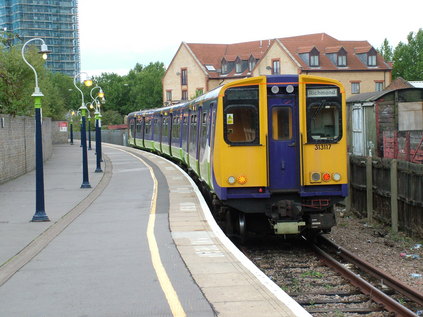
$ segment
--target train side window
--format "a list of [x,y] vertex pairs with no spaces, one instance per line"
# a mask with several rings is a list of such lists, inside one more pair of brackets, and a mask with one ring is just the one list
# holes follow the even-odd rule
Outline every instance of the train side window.
[[160,131],[161,133],[160,127],[161,129],[160,124],[158,118],[156,118],[154,119],[153,134],[153,140],[158,141],[160,141]]
[[134,137],[135,135],[135,128],[134,119],[131,119],[130,122],[130,129],[131,137]]
[[165,138],[167,141],[169,131],[168,130],[169,126],[168,128],[168,118],[166,117],[165,116],[162,120],[162,138]]
[[180,136],[180,131],[181,127],[180,123],[180,119],[179,115],[173,117],[172,134],[172,140],[179,140]]
[[272,113],[272,135],[274,140],[288,140],[292,138],[292,109],[289,107],[276,107],[278,108],[273,108]]
[[145,126],[145,134],[147,138],[151,136],[151,119],[147,119],[146,117]]
[[142,122],[140,121],[143,119],[139,118],[141,119],[137,119],[136,122],[136,134],[140,136],[141,134],[141,126]]
[[255,145],[259,143],[259,91],[258,86],[249,86],[247,87],[234,87],[226,90],[224,100],[224,138],[227,143],[231,145]]

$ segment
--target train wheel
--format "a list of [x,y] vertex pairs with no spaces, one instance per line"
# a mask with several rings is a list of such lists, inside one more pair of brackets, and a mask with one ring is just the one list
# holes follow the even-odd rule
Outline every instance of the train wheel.
[[233,236],[234,232],[233,219],[232,214],[230,210],[226,210],[225,217],[225,228],[224,230],[226,235],[229,237]]
[[240,242],[243,244],[245,243],[248,237],[247,228],[247,221],[245,213],[239,212],[238,215],[238,230]]

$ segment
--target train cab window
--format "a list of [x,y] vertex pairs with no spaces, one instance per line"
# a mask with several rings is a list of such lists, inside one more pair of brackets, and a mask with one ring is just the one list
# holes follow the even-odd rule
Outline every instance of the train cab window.
[[227,144],[234,145],[256,145],[259,141],[259,91],[258,86],[249,86],[247,87],[234,87],[226,90],[224,100],[224,137]]
[[288,107],[276,107],[278,108],[273,108],[272,113],[272,135],[274,140],[288,140],[292,138],[292,109]]
[[311,88],[307,89],[307,132],[308,136],[307,139],[309,143],[334,143],[338,141],[342,138],[342,115],[341,110],[342,98],[338,88],[336,87],[324,87],[322,88]]

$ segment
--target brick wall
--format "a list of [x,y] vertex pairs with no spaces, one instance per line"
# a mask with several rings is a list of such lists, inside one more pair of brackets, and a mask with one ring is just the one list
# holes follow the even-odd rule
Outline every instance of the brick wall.
[[[35,121],[34,117],[24,117],[18,116],[14,117],[0,114],[0,184],[15,178],[35,169]],[[42,133],[43,131],[43,159],[46,160],[52,156],[52,122],[50,118],[43,118]]]

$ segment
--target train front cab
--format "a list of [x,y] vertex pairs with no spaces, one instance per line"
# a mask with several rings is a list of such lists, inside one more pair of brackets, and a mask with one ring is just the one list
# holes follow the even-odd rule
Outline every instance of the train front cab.
[[295,234],[307,230],[311,232],[328,232],[336,224],[334,209],[334,205],[347,196],[347,157],[345,95],[342,85],[334,80],[313,76],[303,75],[298,77],[294,76],[285,76],[269,77],[267,82],[268,92],[269,126],[269,181],[270,189],[276,201],[272,199],[271,210],[267,209],[267,213],[272,220],[274,231],[281,234],[291,233]]
[[238,211],[238,231],[248,230],[244,226],[254,227],[254,223],[246,224],[245,215],[252,214],[265,213],[271,224],[271,227],[276,234],[297,234],[308,228],[314,231],[328,231],[335,223],[333,205],[347,195],[347,163],[345,129],[345,98],[343,89],[339,82],[312,76],[285,75],[252,78],[230,83],[223,88],[219,97],[219,106],[216,124],[216,144],[213,158],[215,190],[217,196],[229,206]]

